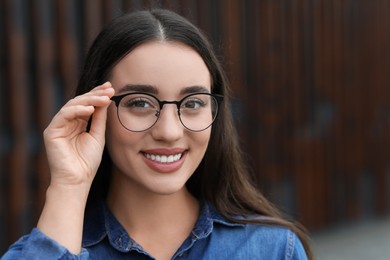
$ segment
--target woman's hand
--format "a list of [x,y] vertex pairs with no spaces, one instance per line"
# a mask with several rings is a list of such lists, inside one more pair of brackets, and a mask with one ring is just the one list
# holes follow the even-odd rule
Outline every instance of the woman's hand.
[[[76,97],[65,104],[62,108],[54,117],[49,125],[44,132],[44,140],[51,173],[51,185],[71,186],[86,185],[91,184],[100,163],[105,142],[105,134],[107,113],[107,109],[111,102],[110,99],[114,94],[114,90],[108,81],[102,85],[96,87],[87,93]],[[88,122],[92,115],[92,120],[90,129],[87,133]]]
[[[105,142],[105,136],[107,109],[110,104],[110,99],[114,94],[114,90],[109,82],[95,88],[86,94],[78,96],[66,103],[53,119],[44,132],[44,138],[51,174],[51,182],[46,193],[46,201],[37,225],[39,230],[65,247],[72,253],[77,254],[81,252],[81,245],[84,213],[89,190],[98,167],[100,163]],[[88,122],[92,115],[91,129],[87,132]]]

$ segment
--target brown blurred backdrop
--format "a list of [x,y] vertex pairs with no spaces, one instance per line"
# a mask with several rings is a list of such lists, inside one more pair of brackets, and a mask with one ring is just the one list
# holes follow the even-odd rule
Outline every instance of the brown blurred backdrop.
[[211,39],[228,72],[235,98],[232,107],[243,145],[259,188],[288,215],[300,221],[312,231],[322,230],[337,223],[346,223],[390,214],[390,9],[390,1],[380,0],[173,0],[158,1],[124,0],[0,0],[0,254],[21,235],[27,233],[35,224],[43,204],[49,176],[41,134],[55,113],[72,95],[87,48],[100,29],[111,19],[124,12],[145,8],[164,7],[178,12],[197,24]]

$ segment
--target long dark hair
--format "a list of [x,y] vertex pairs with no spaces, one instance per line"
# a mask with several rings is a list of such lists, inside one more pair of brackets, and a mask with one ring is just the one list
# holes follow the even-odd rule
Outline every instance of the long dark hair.
[[[230,95],[227,78],[209,42],[200,30],[184,18],[170,11],[158,9],[160,10],[140,11],[124,15],[113,20],[97,37],[89,50],[77,88],[76,95],[86,93],[95,86],[103,83],[109,78],[111,69],[127,54],[142,43],[159,40],[181,42],[193,48],[202,57],[210,72],[212,82],[211,93],[223,95],[224,99],[219,115],[212,127],[210,142],[204,157],[197,169],[187,183],[187,187],[194,196],[211,202],[224,217],[236,222],[260,222],[252,218],[236,220],[233,216],[238,215],[257,215],[268,216],[267,220],[260,220],[263,224],[280,225],[290,228],[299,236],[308,254],[312,258],[308,240],[302,227],[282,218],[278,210],[255,188],[250,179],[250,175],[241,153],[229,106]],[[109,175],[111,170],[112,162],[106,149],[103,153],[102,161],[91,189],[88,201],[90,203],[97,198],[106,196],[109,184]]]

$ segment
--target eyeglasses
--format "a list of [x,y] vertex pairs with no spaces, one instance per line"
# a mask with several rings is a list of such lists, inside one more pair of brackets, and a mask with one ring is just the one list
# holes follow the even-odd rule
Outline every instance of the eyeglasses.
[[223,96],[209,93],[195,93],[186,96],[179,101],[161,101],[151,94],[139,92],[134,92],[112,97],[111,100],[114,101],[117,108],[117,115],[119,120],[123,127],[132,132],[140,132],[145,131],[153,127],[158,120],[164,105],[169,104],[176,104],[178,116],[182,125],[188,130],[196,132],[202,131],[210,127],[216,118],[218,114],[220,104],[223,100]]

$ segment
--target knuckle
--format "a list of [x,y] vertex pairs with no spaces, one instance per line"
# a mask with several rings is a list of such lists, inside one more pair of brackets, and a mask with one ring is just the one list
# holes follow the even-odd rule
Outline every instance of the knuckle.
[[62,117],[66,112],[68,110],[67,107],[62,107],[58,112],[56,116],[58,117],[58,116]]
[[46,140],[50,139],[52,135],[50,125],[45,129],[44,129],[43,133],[42,136],[43,134],[43,139]]

